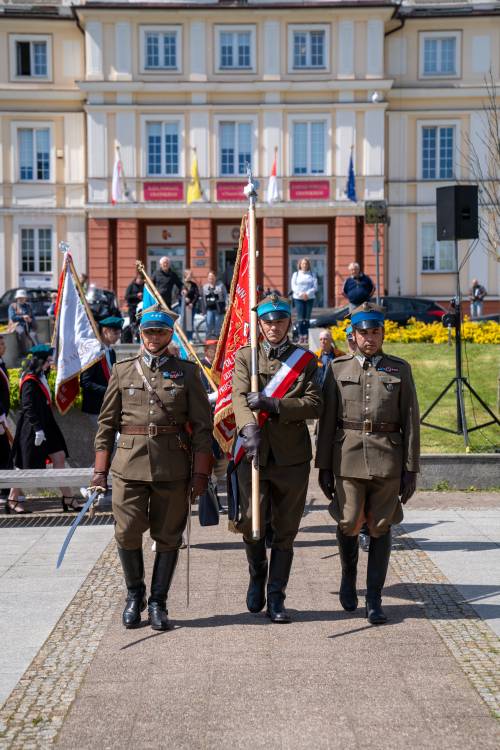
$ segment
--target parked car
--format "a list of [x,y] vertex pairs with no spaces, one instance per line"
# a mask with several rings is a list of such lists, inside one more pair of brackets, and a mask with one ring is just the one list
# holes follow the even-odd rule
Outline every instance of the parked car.
[[[381,304],[385,311],[386,319],[396,322],[400,325],[407,325],[410,318],[414,318],[419,321],[426,323],[439,322],[446,311],[442,306],[432,300],[414,297],[386,296],[381,298]],[[310,322],[310,327],[317,328],[329,327],[350,316],[349,306],[346,304],[329,312],[311,319]]]
[[496,312],[498,313],[491,313],[483,315],[480,316],[474,319],[473,318],[474,322],[486,322],[491,321],[495,322],[500,323],[500,313]]
[[5,292],[0,299],[0,324],[4,324],[8,322],[8,307],[15,299],[15,295],[18,289],[25,289],[27,293],[27,298],[32,308],[35,317],[42,317],[47,316],[47,311],[51,303],[50,294],[58,291],[54,289],[40,288],[28,288],[20,287],[18,288],[10,289]]

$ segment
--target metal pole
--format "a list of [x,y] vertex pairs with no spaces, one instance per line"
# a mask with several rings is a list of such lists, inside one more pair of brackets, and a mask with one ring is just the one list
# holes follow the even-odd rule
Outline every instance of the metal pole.
[[[247,170],[248,178],[248,183],[245,189],[245,195],[249,198],[248,220],[249,242],[249,290],[250,324],[251,368],[251,391],[259,391],[258,374],[258,328],[256,307],[257,303],[257,275],[256,252],[256,230],[255,205],[257,196],[256,185],[253,181],[251,170],[249,166]],[[251,473],[252,483],[251,515],[252,519],[252,538],[256,540],[260,539],[260,482],[258,456],[252,463]],[[255,413],[255,418],[258,422],[258,413]]]
[[376,265],[376,301],[377,305],[380,305],[380,262],[379,231],[379,224],[377,221],[375,224],[375,243]]

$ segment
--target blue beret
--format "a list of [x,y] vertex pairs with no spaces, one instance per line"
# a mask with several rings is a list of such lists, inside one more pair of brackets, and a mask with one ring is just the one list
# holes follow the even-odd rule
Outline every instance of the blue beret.
[[29,353],[41,359],[46,359],[54,353],[54,348],[47,344],[39,344],[32,347],[29,351]]
[[124,321],[121,317],[113,316],[109,316],[99,321],[99,326],[104,327],[116,329],[122,329]]
[[151,310],[142,314],[140,321],[140,329],[157,328],[165,328],[173,330],[175,321],[173,316],[166,312],[161,310]]

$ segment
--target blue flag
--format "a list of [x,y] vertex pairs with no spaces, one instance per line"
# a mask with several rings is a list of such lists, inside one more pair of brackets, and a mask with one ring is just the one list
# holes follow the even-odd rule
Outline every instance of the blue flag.
[[348,199],[354,202],[357,202],[355,176],[353,160],[353,153],[352,148],[349,161],[348,176],[345,192]]
[[143,288],[143,303],[142,307],[144,311],[145,310],[157,304],[157,301],[149,289],[146,282]]
[[[190,360],[189,352],[180,336],[179,335],[176,329],[174,329],[172,341],[179,349],[179,358],[185,360]],[[143,311],[150,307],[159,304],[146,283],[145,282],[143,289]]]

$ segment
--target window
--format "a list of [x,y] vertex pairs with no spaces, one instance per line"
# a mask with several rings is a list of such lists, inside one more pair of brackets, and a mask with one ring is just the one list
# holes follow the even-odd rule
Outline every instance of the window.
[[14,79],[29,79],[33,78],[49,80],[51,76],[51,36],[34,35],[32,36],[24,35],[10,36],[11,74]]
[[251,134],[252,126],[251,122],[221,122],[219,126],[220,156],[220,174],[223,176],[238,175],[242,175],[246,174],[247,164],[251,164],[252,138]]
[[309,174],[313,175],[325,173],[325,121],[314,121],[312,122],[294,122],[292,131],[293,143],[293,161],[292,170],[294,175]]
[[253,47],[252,32],[249,30],[240,31],[232,30],[219,30],[219,70],[226,70],[234,69],[239,70],[249,70],[253,69],[253,58],[252,45]]
[[454,176],[454,165],[453,161],[454,143],[454,126],[423,126],[421,135],[422,141],[422,179],[432,180],[433,179],[452,179]]
[[458,32],[449,33],[437,32],[427,32],[420,35],[420,75],[423,77],[454,77],[459,75],[459,59],[458,55],[459,49],[460,36]]
[[50,132],[49,128],[21,128],[17,129],[18,143],[19,179],[22,181],[46,181],[50,179]]
[[147,155],[147,174],[150,176],[167,176],[179,174],[179,123],[175,121],[170,122],[146,122]]
[[292,67],[294,70],[303,69],[326,69],[326,31],[323,29],[296,29],[292,31]]
[[52,273],[52,232],[51,228],[21,228],[21,269],[22,273]]
[[180,68],[181,51],[180,50],[180,31],[178,27],[142,28],[142,43],[143,51],[144,71],[178,71]]
[[426,223],[422,225],[421,232],[422,256],[422,272],[452,272],[456,271],[454,245],[454,241],[444,241],[438,242],[436,239],[436,225],[433,223]]

